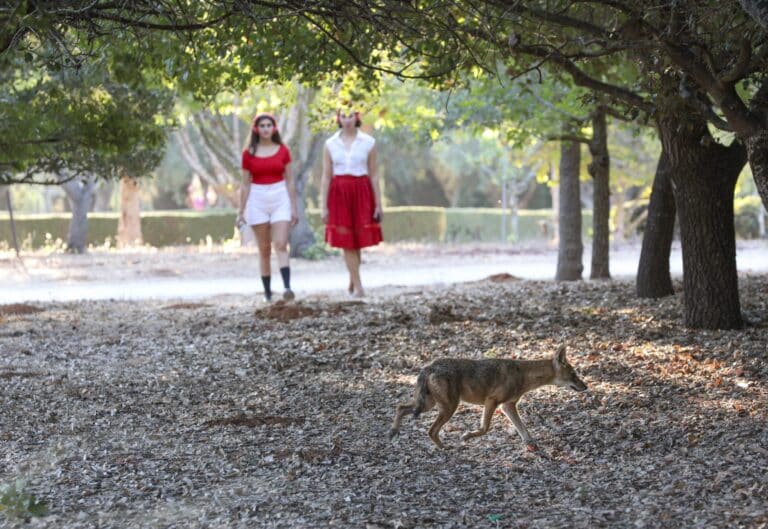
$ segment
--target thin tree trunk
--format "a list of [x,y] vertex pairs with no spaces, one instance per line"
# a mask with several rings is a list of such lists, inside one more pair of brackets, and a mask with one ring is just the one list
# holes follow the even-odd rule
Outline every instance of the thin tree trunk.
[[610,215],[610,160],[607,139],[607,128],[605,108],[600,105],[593,114],[593,135],[588,147],[593,159],[588,168],[589,172],[593,179],[593,235],[591,269],[590,279],[610,279],[609,261],[610,239],[609,219]]
[[[552,202],[552,232],[550,240],[553,246],[558,245],[559,247],[559,220],[560,194],[559,183],[549,186],[551,200]],[[550,182],[554,181],[553,167],[550,162],[548,170],[548,179]]]
[[120,247],[142,244],[143,240],[141,228],[139,183],[136,179],[129,177],[123,177],[120,181],[120,210],[121,214],[118,223],[118,227],[117,240]]
[[13,210],[10,186],[0,185],[0,194],[4,194],[8,213],[11,231],[12,235],[13,245],[15,251],[16,257],[20,259],[20,251],[16,227]]
[[727,147],[717,144],[711,136],[704,120],[689,112],[684,114],[678,111],[674,116],[659,120],[659,128],[664,150],[668,153],[671,164],[671,176],[680,225],[683,260],[683,276],[685,323],[687,327],[711,329],[739,329],[743,323],[740,307],[736,266],[733,197],[736,180],[746,160],[746,150],[739,141]]
[[561,142],[560,179],[559,206],[559,245],[556,280],[580,280],[583,270],[582,258],[583,254],[581,209],[579,176],[580,168],[580,144],[576,142]]
[[90,210],[93,200],[93,195],[95,184],[95,177],[91,175],[87,179],[83,180],[77,178],[70,180],[62,185],[68,197],[72,213],[68,231],[67,248],[68,252],[83,254],[86,250],[88,231],[88,211]]
[[298,221],[297,225],[290,232],[290,256],[295,257],[303,256],[315,243],[315,235],[306,217],[306,203],[305,190],[312,168],[324,144],[325,135],[312,133],[309,119],[309,106],[315,96],[315,91],[299,86],[296,103],[281,118],[286,131],[285,141],[290,142],[291,146],[294,170],[294,183],[296,194],[296,202]]
[[294,176],[295,182],[297,204],[298,222],[296,226],[292,229],[290,236],[290,247],[291,257],[299,257],[304,255],[306,251],[314,245],[316,241],[314,232],[308,222],[306,214],[306,198],[304,192],[314,163],[324,144],[325,135],[316,134],[312,138],[306,157],[302,162],[300,167]]
[[671,246],[673,238],[676,209],[670,177],[670,163],[668,155],[662,150],[658,162],[651,193],[636,280],[636,295],[641,298],[660,298],[674,294],[670,272],[670,261]]
[[625,208],[625,191],[621,191],[614,194],[614,207],[616,208],[615,223],[615,228],[613,234],[613,240],[618,243],[624,242],[627,237],[626,215]]
[[102,180],[94,187],[94,199],[92,205],[91,211],[111,211],[114,209],[111,203],[112,196],[114,188],[114,180]]
[[754,181],[764,207],[768,210],[768,129],[761,132],[743,139],[746,147],[750,168],[752,172]]

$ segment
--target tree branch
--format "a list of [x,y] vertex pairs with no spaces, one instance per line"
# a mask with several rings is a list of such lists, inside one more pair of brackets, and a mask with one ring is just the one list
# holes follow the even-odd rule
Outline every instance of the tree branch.
[[731,129],[739,135],[746,136],[754,134],[760,127],[759,121],[749,110],[736,92],[733,83],[724,84],[717,79],[714,74],[698,60],[690,49],[668,40],[663,40],[662,44],[672,60],[684,71],[688,73],[695,80],[697,84],[711,96],[724,115]]
[[654,105],[648,102],[643,98],[635,93],[627,89],[600,81],[586,74],[574,63],[566,58],[557,50],[549,50],[539,46],[522,46],[518,45],[514,49],[522,53],[533,56],[547,59],[562,67],[567,72],[568,72],[575,83],[580,86],[603,93],[615,99],[623,101],[651,115],[655,110]]
[[570,142],[588,144],[591,142],[591,139],[584,136],[576,135],[564,134],[559,135],[555,135],[547,136],[545,138],[546,141],[553,141]]
[[743,38],[740,43],[739,55],[731,68],[720,75],[719,80],[721,83],[728,84],[734,83],[743,78],[747,71],[752,57],[752,48],[750,43],[747,39]]
[[99,13],[95,18],[123,24],[129,27],[134,27],[144,29],[167,31],[190,31],[208,29],[229,18],[232,14],[228,13],[207,22],[201,22],[182,24],[169,24],[145,22],[107,13]]
[[536,20],[561,26],[579,30],[594,36],[602,38],[608,38],[607,32],[601,27],[579,19],[546,11],[528,7],[518,0],[505,0],[500,3],[509,8],[509,12],[521,15],[527,15]]
[[302,13],[302,17],[309,22],[343,50],[353,62],[364,68],[375,71],[392,74],[399,78],[410,79],[429,79],[438,78],[448,74],[455,70],[459,65],[454,62],[446,69],[432,74],[410,75],[404,73],[405,68],[398,71],[383,67],[377,66],[362,60],[352,49],[306,13]]

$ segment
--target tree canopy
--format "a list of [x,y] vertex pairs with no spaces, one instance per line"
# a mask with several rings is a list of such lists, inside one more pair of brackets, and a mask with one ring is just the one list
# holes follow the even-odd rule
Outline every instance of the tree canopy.
[[101,177],[117,177],[124,173],[142,176],[159,162],[165,140],[164,125],[172,109],[173,97],[171,91],[142,73],[140,66],[126,53],[114,55],[107,60],[85,64],[76,69],[59,67],[56,63],[47,63],[36,56],[16,57],[5,62],[0,81],[0,159],[0,183],[60,183],[80,174],[95,174]]

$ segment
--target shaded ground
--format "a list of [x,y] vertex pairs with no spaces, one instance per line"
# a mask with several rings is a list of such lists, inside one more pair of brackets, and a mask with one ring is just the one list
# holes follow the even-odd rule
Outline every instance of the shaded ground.
[[[0,307],[0,483],[24,476],[29,491],[47,503],[51,513],[26,527],[447,527],[766,527],[768,523],[768,361],[768,277],[741,279],[743,309],[752,324],[743,331],[695,332],[680,327],[681,295],[658,301],[635,301],[631,282],[565,283],[522,281],[500,275],[491,280],[443,288],[403,289],[360,303],[312,299],[293,304],[255,305],[241,297],[192,303],[99,301]],[[511,356],[533,358],[549,354],[562,342],[568,344],[570,360],[591,388],[584,394],[549,387],[532,394],[521,403],[521,413],[542,450],[530,454],[499,414],[487,436],[462,443],[460,434],[478,425],[480,409],[463,405],[442,433],[448,450],[435,450],[425,433],[435,412],[405,421],[398,440],[386,438],[395,404],[408,398],[419,367],[436,356]],[[0,516],[0,526],[17,524]]]

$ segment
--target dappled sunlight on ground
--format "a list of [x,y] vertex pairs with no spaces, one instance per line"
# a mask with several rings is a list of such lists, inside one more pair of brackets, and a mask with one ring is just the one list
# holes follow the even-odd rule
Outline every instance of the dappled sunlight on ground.
[[[691,331],[681,326],[681,295],[654,301],[634,300],[632,282],[477,281],[455,286],[375,289],[364,303],[316,295],[294,303],[259,304],[245,296],[184,301],[100,301],[28,304],[41,311],[0,311],[0,421],[3,425],[0,482],[24,476],[31,492],[49,504],[52,515],[36,520],[37,527],[88,527],[87,520],[98,519],[102,525],[180,525],[203,528],[212,518],[246,526],[443,527],[623,527],[662,524],[668,527],[756,527],[767,523],[768,407],[768,304],[768,276],[742,279],[742,303],[753,324],[741,331]],[[520,402],[520,414],[540,448],[529,452],[503,414],[495,414],[488,435],[462,442],[461,435],[479,425],[482,407],[463,404],[441,432],[446,450],[436,449],[426,434],[436,412],[405,418],[398,438],[388,439],[396,404],[410,399],[419,368],[439,356],[545,358],[564,343],[571,363],[590,388],[584,394],[552,386],[529,393]],[[254,506],[245,518],[239,505]]]

